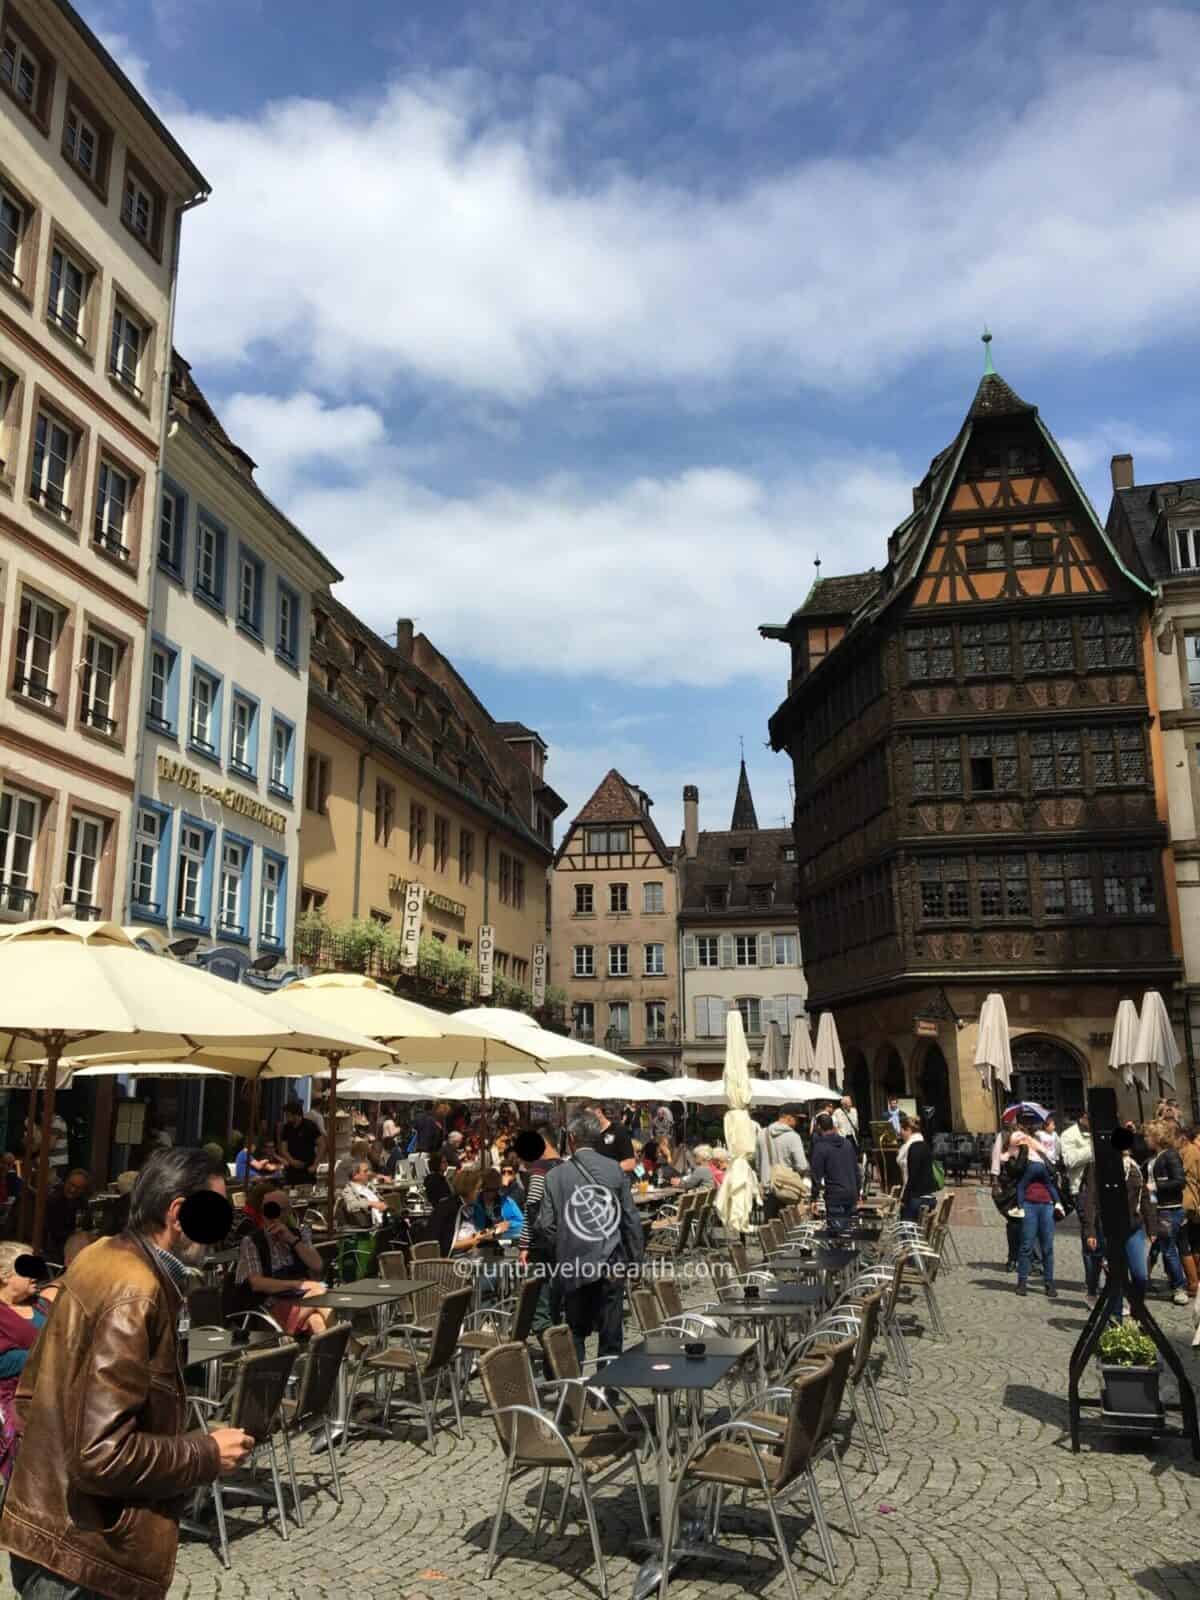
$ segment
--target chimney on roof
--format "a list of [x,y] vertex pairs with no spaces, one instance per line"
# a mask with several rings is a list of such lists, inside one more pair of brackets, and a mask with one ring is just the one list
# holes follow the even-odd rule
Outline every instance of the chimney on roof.
[[698,852],[698,808],[699,800],[698,787],[694,785],[685,785],[683,789],[684,821],[684,854],[689,859],[694,859]]
[[396,646],[397,652],[407,659],[411,660],[413,651],[414,624],[411,618],[398,618],[396,626]]
[[1132,454],[1126,453],[1112,456],[1110,464],[1111,479],[1113,492],[1124,489],[1132,489],[1135,483],[1134,472],[1134,463]]

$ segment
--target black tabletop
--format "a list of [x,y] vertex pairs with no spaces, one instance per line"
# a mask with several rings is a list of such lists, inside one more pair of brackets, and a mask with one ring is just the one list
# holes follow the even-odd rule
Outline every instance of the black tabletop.
[[758,1296],[747,1296],[743,1290],[736,1299],[722,1300],[721,1305],[769,1306],[775,1308],[802,1308],[821,1302],[824,1293],[817,1285],[798,1283],[780,1283],[773,1285],[760,1285]]
[[397,1290],[406,1295],[429,1286],[429,1280],[412,1280],[396,1278],[374,1277],[336,1285],[331,1292],[353,1295],[362,1297],[376,1295],[384,1291]]
[[851,1241],[876,1242],[882,1237],[882,1229],[877,1229],[856,1227],[837,1234],[822,1231],[814,1234],[813,1238],[822,1245],[833,1245],[837,1241]]
[[728,1339],[712,1335],[704,1336],[705,1355],[694,1360],[684,1354],[682,1341],[667,1335],[649,1335],[643,1343],[628,1350],[602,1369],[598,1380],[618,1388],[660,1391],[711,1389],[722,1380],[736,1362],[756,1347],[752,1339]]
[[857,1258],[857,1252],[853,1250],[822,1250],[810,1255],[799,1252],[786,1252],[771,1255],[767,1263],[767,1269],[773,1271],[777,1269],[795,1272],[810,1272],[841,1271]]
[[251,1334],[249,1341],[234,1344],[231,1329],[197,1329],[190,1332],[187,1337],[184,1366],[192,1366],[206,1364],[235,1354],[240,1355],[251,1349],[272,1343],[278,1338],[270,1329]]
[[355,1285],[331,1290],[319,1296],[305,1297],[302,1302],[304,1306],[321,1309],[336,1309],[360,1311],[396,1303],[409,1297],[426,1284],[405,1280],[388,1280],[386,1287],[354,1293]]

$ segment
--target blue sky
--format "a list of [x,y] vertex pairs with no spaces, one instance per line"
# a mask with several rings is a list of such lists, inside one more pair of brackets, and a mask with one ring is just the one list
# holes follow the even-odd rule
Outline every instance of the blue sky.
[[86,14],[165,114],[215,190],[186,226],[177,340],[233,435],[259,460],[259,479],[347,573],[341,596],[384,633],[408,614],[458,661],[494,714],[536,724],[551,745],[550,777],[575,808],[612,764],[651,792],[666,835],[678,832],[682,784],[700,784],[702,825],[727,825],[742,735],[762,823],[790,811],[787,762],[765,750],[766,719],[784,690],[786,654],[755,631],[801,603],[820,555],[825,574],[875,565],[929,460],[955,433],[981,371],[980,327],[991,323],[997,368],[1042,411],[1105,515],[1110,453],[1132,449],[1141,481],[1195,472],[1200,169],[1200,13],[1196,8],[976,4],[729,4],[727,0],[371,4],[364,0],[105,0]]

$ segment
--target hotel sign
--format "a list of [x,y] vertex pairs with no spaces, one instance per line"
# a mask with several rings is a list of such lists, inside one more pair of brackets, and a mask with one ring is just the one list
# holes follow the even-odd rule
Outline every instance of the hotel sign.
[[492,995],[494,976],[494,928],[488,924],[478,928],[478,946],[479,995],[482,999]]
[[535,1008],[545,1005],[546,983],[547,951],[545,943],[538,943],[533,946],[532,955],[532,998]]
[[400,963],[402,968],[415,969],[418,964],[422,911],[426,895],[422,885],[410,882],[405,890],[400,942]]
[[388,894],[405,895],[409,889],[421,888],[424,895],[424,903],[432,909],[438,910],[464,921],[468,910],[465,904],[454,901],[446,896],[430,891],[414,881],[407,881],[394,873],[388,876]]
[[280,834],[286,833],[287,819],[283,813],[273,810],[253,796],[230,786],[207,782],[199,771],[160,752],[157,758],[157,772],[159,780],[173,783],[183,789],[217,801],[224,808]]

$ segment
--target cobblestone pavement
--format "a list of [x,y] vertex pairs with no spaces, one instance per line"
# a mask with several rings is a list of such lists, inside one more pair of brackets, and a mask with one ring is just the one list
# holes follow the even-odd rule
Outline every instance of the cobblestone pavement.
[[[837,1592],[848,1600],[900,1596],[985,1600],[1087,1596],[1087,1600],[1196,1600],[1200,1584],[1194,1532],[1200,1504],[1200,1471],[1179,1439],[1163,1440],[1149,1451],[1093,1438],[1076,1457],[1065,1442],[1067,1357],[1085,1317],[1077,1233],[1060,1234],[1057,1303],[1034,1290],[1022,1301],[1001,1266],[1005,1244],[989,1204],[966,1193],[957,1235],[965,1264],[943,1277],[939,1295],[949,1334],[944,1344],[924,1335],[910,1342],[916,1368],[910,1396],[884,1374],[891,1460],[874,1479],[856,1448],[846,1458],[863,1535],[852,1540],[832,1484],[824,1497],[844,1578]],[[532,1490],[521,1484],[509,1500],[522,1528],[510,1520],[501,1538],[502,1561],[490,1585],[484,1582],[484,1554],[499,1478],[499,1456],[490,1422],[481,1413],[475,1384],[463,1442],[446,1435],[433,1458],[410,1435],[394,1442],[356,1442],[347,1457],[342,1507],[325,1494],[306,1497],[308,1527],[285,1543],[253,1514],[238,1515],[232,1572],[225,1574],[214,1551],[185,1539],[171,1600],[342,1600],[349,1593],[401,1600],[467,1600],[489,1593],[595,1600],[600,1592],[583,1531],[530,1541]],[[670,1590],[677,1600],[759,1593],[788,1596],[761,1511],[730,1513],[723,1536],[743,1557],[733,1570],[682,1567]],[[600,1518],[613,1600],[630,1594],[637,1512],[631,1487],[600,1490]],[[804,1589],[818,1595],[829,1589],[800,1496],[787,1522]],[[1200,1369],[1190,1349],[1191,1312],[1156,1299],[1161,1324],[1180,1344],[1189,1371]]]

